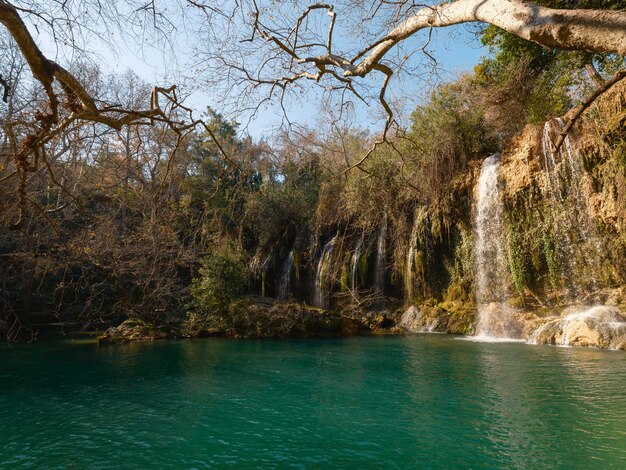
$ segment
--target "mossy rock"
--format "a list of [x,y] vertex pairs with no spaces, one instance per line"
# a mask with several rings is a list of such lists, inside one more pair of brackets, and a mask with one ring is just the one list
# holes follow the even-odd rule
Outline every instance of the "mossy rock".
[[448,313],[447,331],[452,334],[471,335],[474,333],[474,328],[476,321],[476,309],[474,304],[469,302],[453,301],[449,301],[439,304],[439,307]]
[[102,345],[133,342],[150,341],[178,336],[176,331],[170,327],[163,325],[152,325],[140,319],[135,318],[131,318],[126,320],[118,326],[109,328],[97,339],[98,345]]
[[336,313],[298,303],[287,303],[250,298],[231,304],[227,321],[229,327],[225,334],[240,338],[292,338],[349,336],[357,333],[369,331],[369,327],[363,321]]

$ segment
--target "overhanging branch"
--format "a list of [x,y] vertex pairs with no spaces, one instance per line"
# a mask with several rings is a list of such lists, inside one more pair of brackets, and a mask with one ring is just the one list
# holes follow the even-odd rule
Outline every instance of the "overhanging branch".
[[576,108],[572,111],[567,123],[559,135],[555,144],[555,150],[557,153],[563,144],[567,136],[575,124],[582,115],[593,103],[599,96],[603,94],[626,77],[626,70],[620,70],[609,80],[599,87]]

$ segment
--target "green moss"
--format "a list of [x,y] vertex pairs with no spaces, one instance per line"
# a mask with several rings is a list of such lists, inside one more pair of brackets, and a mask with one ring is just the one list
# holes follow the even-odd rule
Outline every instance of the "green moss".
[[541,239],[542,252],[547,265],[549,283],[553,289],[557,289],[559,284],[560,270],[557,249],[555,243],[547,233],[544,233]]
[[474,326],[476,318],[476,308],[472,301],[447,301],[438,304],[438,307],[446,312],[448,316],[447,329],[449,333],[456,334],[469,335],[474,333]]

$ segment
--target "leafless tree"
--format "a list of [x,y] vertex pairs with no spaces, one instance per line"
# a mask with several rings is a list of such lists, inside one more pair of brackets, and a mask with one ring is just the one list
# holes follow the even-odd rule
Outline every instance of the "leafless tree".
[[[266,101],[275,100],[284,108],[288,88],[307,94],[310,85],[320,85],[324,92],[338,94],[343,108],[351,98],[369,103],[373,91],[386,115],[383,139],[395,123],[387,92],[392,77],[411,66],[409,58],[421,51],[429,61],[428,46],[433,29],[474,22],[491,23],[525,39],[552,48],[606,52],[626,55],[626,12],[594,10],[554,10],[520,0],[458,0],[444,3],[377,0],[370,2],[313,3],[303,7],[300,1],[263,3],[259,0],[243,0],[223,3],[191,0],[132,2],[128,0],[78,0],[72,1],[0,0],[0,21],[18,48],[31,75],[43,90],[43,98],[31,122],[32,128],[15,151],[16,168],[23,176],[43,161],[45,144],[77,121],[100,123],[115,129],[130,123],[152,125],[161,121],[182,132],[199,123],[179,101],[176,85],[153,88],[148,107],[126,108],[117,103],[101,102],[81,77],[62,64],[46,56],[33,37],[32,29],[44,28],[59,47],[72,47],[79,51],[86,43],[84,37],[116,30],[137,40],[147,37],[153,42],[168,43],[179,29],[187,27],[194,37],[198,53],[204,53],[196,67],[217,89],[231,95],[243,108],[246,97],[258,98],[247,101],[253,114]],[[11,82],[2,75],[5,100],[11,91]],[[185,122],[172,119],[172,113],[179,115],[182,110],[187,113]]]
[[[325,94],[332,93],[340,98],[336,108],[342,110],[356,100],[369,104],[376,98],[385,114],[385,126],[375,146],[386,140],[388,133],[397,126],[388,91],[393,77],[404,73],[415,74],[437,61],[429,52],[428,47],[434,29],[469,23],[490,23],[527,40],[548,48],[626,54],[626,12],[602,10],[562,10],[545,8],[523,0],[459,0],[448,2],[417,2],[377,0],[370,2],[313,3],[303,7],[299,2],[266,2],[253,0],[240,4],[245,13],[241,22],[238,48],[204,46],[208,77],[217,79],[222,85],[237,89],[237,105],[242,106],[239,99],[255,96],[253,112],[264,102],[275,101],[284,109],[289,99],[289,91],[308,94],[312,87],[318,87]],[[608,84],[602,84],[595,96],[606,90]],[[619,73],[609,84],[620,80],[625,74]],[[423,61],[409,60],[421,53]],[[572,124],[579,114],[572,114]]]

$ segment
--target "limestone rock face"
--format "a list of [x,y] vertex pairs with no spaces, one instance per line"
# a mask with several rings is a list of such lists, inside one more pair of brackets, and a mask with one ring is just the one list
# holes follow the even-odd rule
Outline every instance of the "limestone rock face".
[[414,332],[447,332],[447,319],[446,312],[433,307],[425,307],[419,308],[413,305],[412,305],[403,313],[399,322],[399,327],[405,331]]
[[538,328],[529,338],[529,342],[535,344],[548,344],[566,346],[579,346],[626,350],[626,316],[615,307],[601,306],[594,307],[577,307],[568,309],[558,318],[554,318]]
[[519,338],[527,339],[539,328],[548,322],[552,320],[552,318],[547,318],[539,316],[537,313],[529,311],[518,311],[513,315],[518,326],[520,334]]
[[543,178],[537,178],[537,176],[543,173],[541,147],[541,128],[536,126],[528,125],[522,133],[513,138],[512,142],[503,153],[501,160],[500,174],[505,192],[505,197],[510,197],[519,192],[528,190],[535,183],[541,186],[543,183]]

